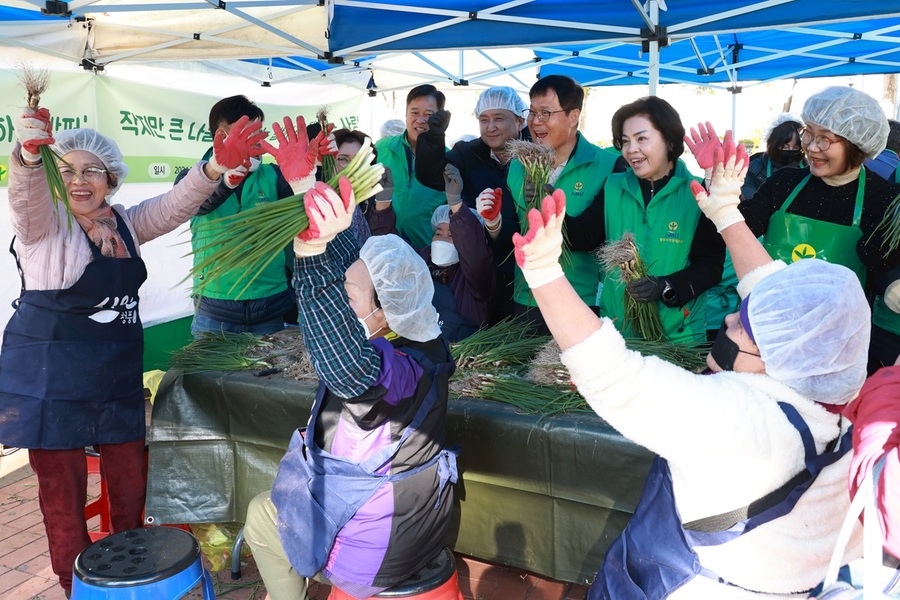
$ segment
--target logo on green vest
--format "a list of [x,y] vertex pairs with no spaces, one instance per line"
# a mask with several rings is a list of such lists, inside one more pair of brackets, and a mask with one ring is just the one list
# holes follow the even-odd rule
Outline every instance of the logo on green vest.
[[791,251],[792,263],[802,259],[812,258],[816,258],[817,252],[810,244],[802,243],[795,246]]
[[7,179],[8,175],[8,168],[6,164],[0,164],[0,181],[5,180]]
[[581,181],[575,183],[573,187],[574,191],[573,192],[573,196],[579,196],[583,195],[583,190],[584,186],[583,182],[579,182]]
[[660,238],[660,242],[668,242],[677,244],[682,243],[680,236],[677,232],[679,225],[677,221],[670,221],[667,226],[667,230],[665,233],[664,237]]

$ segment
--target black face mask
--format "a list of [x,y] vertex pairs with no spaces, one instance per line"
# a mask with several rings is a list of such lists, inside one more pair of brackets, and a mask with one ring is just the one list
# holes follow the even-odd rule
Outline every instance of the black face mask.
[[743,353],[759,357],[759,354],[754,353],[741,350],[736,342],[727,336],[726,331],[726,327],[723,323],[711,348],[710,354],[720,368],[726,371],[733,371],[735,363],[739,353]]
[[781,160],[784,165],[792,165],[800,162],[802,158],[802,151],[798,150],[781,150]]

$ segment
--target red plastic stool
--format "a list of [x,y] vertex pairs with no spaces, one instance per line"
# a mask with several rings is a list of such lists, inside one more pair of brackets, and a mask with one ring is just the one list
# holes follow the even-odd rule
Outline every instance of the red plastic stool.
[[[402,598],[422,600],[464,600],[459,588],[454,556],[449,549],[445,548],[435,558],[430,561],[417,573],[398,585],[385,590],[365,600],[391,598]],[[328,600],[358,600],[342,591],[336,587],[332,587]]]

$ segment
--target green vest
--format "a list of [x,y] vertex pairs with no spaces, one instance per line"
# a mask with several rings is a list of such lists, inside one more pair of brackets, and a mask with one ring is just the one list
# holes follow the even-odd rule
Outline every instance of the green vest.
[[[690,181],[697,179],[689,173],[683,161],[677,160],[673,175],[665,187],[656,194],[645,209],[639,181],[631,170],[610,175],[605,187],[605,207],[606,238],[611,241],[620,239],[627,230],[633,232],[637,246],[650,274],[664,276],[681,270],[689,266],[689,253],[701,214],[690,188]],[[681,307],[671,308],[657,301],[663,327],[670,342],[701,342],[706,340],[706,292]],[[625,311],[624,304],[625,285],[621,282],[617,272],[605,278],[600,298],[601,315],[609,317],[626,336],[638,335],[623,328]]]
[[[566,193],[566,215],[578,216],[588,207],[602,188],[616,161],[615,155],[588,142],[581,134],[577,133],[576,145],[554,186]],[[599,282],[599,267],[596,259],[589,251],[570,252],[563,255],[562,265],[564,273],[580,297],[590,306],[597,306],[596,294]],[[525,172],[520,162],[514,159],[510,163],[507,179],[507,183],[514,200],[520,223],[527,225],[524,194]],[[535,307],[536,303],[520,269],[516,265],[514,291],[514,301],[522,305]]]
[[[271,165],[261,164],[259,168],[245,178],[239,203],[237,195],[233,194],[218,207],[208,214],[194,216],[189,220],[192,233],[191,242],[194,255],[194,266],[199,264],[217,251],[218,247],[202,249],[204,236],[199,235],[194,227],[223,217],[230,216],[259,204],[278,200],[277,183],[277,173]],[[288,253],[283,251],[269,263],[244,294],[236,296],[246,284],[245,271],[231,271],[226,273],[205,285],[203,295],[213,299],[228,300],[245,300],[265,298],[283,292],[287,284],[285,268],[288,264]],[[204,272],[194,275],[195,290],[198,283],[205,278]]]
[[396,215],[396,225],[401,236],[411,243],[414,248],[419,249],[430,245],[434,232],[431,221],[434,210],[446,202],[446,193],[427,188],[415,178],[414,155],[404,130],[402,134],[378,140],[375,144],[378,162],[390,169],[394,181],[393,202],[392,207]]

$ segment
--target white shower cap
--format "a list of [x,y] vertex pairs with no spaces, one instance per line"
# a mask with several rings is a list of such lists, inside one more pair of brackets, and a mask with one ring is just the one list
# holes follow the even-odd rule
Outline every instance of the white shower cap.
[[404,121],[400,119],[391,119],[384,122],[381,127],[380,132],[381,138],[391,137],[402,134],[406,129],[406,125]]
[[824,89],[810,97],[803,106],[802,117],[805,123],[813,123],[829,130],[851,142],[870,158],[874,158],[885,149],[889,131],[889,125],[884,112],[878,102],[867,94],[853,88],[844,86],[832,86]]
[[[450,215],[451,213],[449,205],[443,204],[437,207],[433,213],[431,220],[432,230],[436,231],[438,227],[442,223],[450,223]],[[484,223],[484,218],[474,209],[468,207],[483,226]]]
[[759,281],[745,300],[751,335],[759,348],[768,375],[792,388],[805,397],[826,404],[844,404],[855,396],[865,381],[871,317],[869,307],[856,274],[846,267],[816,259],[804,259],[793,263]]
[[117,185],[110,190],[109,197],[113,196],[120,188],[129,171],[128,167],[124,162],[123,156],[115,141],[92,128],[81,128],[60,131],[54,134],[55,142],[52,147],[61,157],[72,151],[82,150],[92,153],[101,161],[109,173],[115,177]]
[[481,93],[476,103],[475,112],[476,117],[480,116],[485,110],[503,109],[507,110],[519,117],[523,117],[524,112],[527,106],[516,91],[513,88],[504,86],[498,86],[489,88]]
[[424,260],[401,238],[392,234],[370,237],[361,248],[360,256],[367,268],[372,279],[377,297],[389,326],[395,333],[412,341],[423,342],[431,340],[439,336],[441,332],[436,311],[432,304],[434,288],[430,272]]
[[802,125],[802,121],[800,117],[793,114],[784,112],[780,114],[773,119],[768,125],[762,140],[767,141],[777,127],[783,123],[792,122],[796,123],[798,130]]

